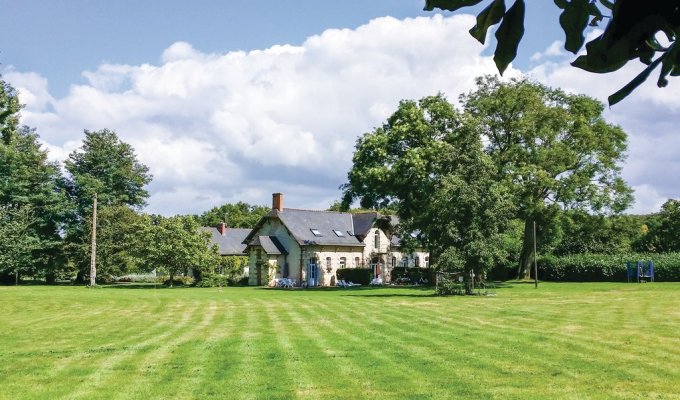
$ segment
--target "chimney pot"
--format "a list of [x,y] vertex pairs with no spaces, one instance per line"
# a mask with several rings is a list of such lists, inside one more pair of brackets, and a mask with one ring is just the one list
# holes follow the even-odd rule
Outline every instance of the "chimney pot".
[[281,193],[273,193],[272,208],[280,212],[284,211],[283,210],[283,194]]
[[217,228],[219,232],[222,236],[225,236],[227,228],[227,227],[226,223],[223,222],[219,224]]

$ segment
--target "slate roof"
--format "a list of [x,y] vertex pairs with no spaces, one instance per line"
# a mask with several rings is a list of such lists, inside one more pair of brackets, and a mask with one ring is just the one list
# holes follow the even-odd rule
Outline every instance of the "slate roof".
[[[272,218],[279,219],[286,227],[296,241],[301,245],[317,245],[352,246],[362,247],[366,245],[363,242],[370,229],[374,227],[376,219],[384,216],[376,212],[368,212],[355,214],[343,212],[308,210],[285,208],[280,212],[274,209],[270,211],[245,238],[243,242],[249,245],[258,245],[263,247],[268,254],[287,254],[286,250],[275,236],[257,236],[258,231],[266,220]],[[400,246],[400,239],[394,234],[391,238],[391,244],[396,247]],[[392,225],[396,226],[400,220],[395,216],[387,216]],[[321,235],[315,235],[311,229],[317,230]],[[338,236],[334,231],[342,232],[342,236]]]
[[267,254],[274,255],[283,254],[287,256],[288,252],[285,248],[280,242],[276,236],[256,236],[250,243],[250,245],[257,245],[262,246],[264,250]]
[[369,231],[373,226],[374,221],[378,218],[379,214],[376,212],[368,212],[366,213],[361,213],[353,214],[352,216],[355,235],[361,240],[365,238]]
[[[355,235],[355,228],[352,214],[339,212],[292,209],[284,208],[283,212],[276,212],[278,217],[288,229],[300,245],[326,245],[349,246],[365,246]],[[319,236],[315,235],[312,231],[312,229],[318,230]],[[336,235],[335,230],[341,233],[343,236]]]
[[246,245],[242,243],[251,231],[251,229],[233,228],[227,228],[224,236],[220,234],[217,228],[213,227],[203,227],[202,230],[209,231],[211,234],[211,239],[212,243],[217,244],[219,248],[220,255],[246,255],[245,251]]

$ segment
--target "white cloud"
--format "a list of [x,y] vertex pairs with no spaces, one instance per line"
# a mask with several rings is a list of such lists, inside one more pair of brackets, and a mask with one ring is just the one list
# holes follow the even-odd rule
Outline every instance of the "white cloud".
[[[381,124],[403,98],[417,98],[443,91],[453,101],[473,87],[476,76],[497,71],[491,57],[482,56],[484,49],[466,32],[474,23],[474,16],[460,15],[445,18],[438,16],[399,20],[384,16],[355,29],[331,29],[311,37],[298,46],[284,44],[250,52],[204,53],[185,42],[177,42],[161,52],[161,65],[102,64],[96,70],[83,72],[87,84],[72,86],[67,96],[56,100],[49,95],[46,80],[36,74],[4,70],[4,78],[22,89],[22,101],[29,103],[23,114],[23,122],[36,127],[54,159],[62,160],[80,143],[83,129],[112,129],[134,146],[141,161],[148,165],[155,178],[150,187],[149,211],[166,214],[199,212],[227,201],[269,202],[270,192],[285,192],[287,205],[294,207],[324,207],[340,196],[337,187],[344,182],[356,137]],[[540,80],[603,98],[621,85],[595,75],[582,75],[558,60],[565,58],[557,42],[535,58],[544,63],[529,71]],[[643,89],[634,104],[648,104],[641,108],[625,106],[630,116],[621,116],[617,108],[609,114],[626,127],[638,124],[643,128],[650,117],[642,111],[654,111],[655,106],[676,111],[678,104],[669,91]],[[649,179],[648,162],[634,162],[625,168],[637,187]],[[656,152],[646,135],[630,132],[637,147]],[[514,76],[519,72],[510,68],[505,75]],[[667,162],[678,164],[670,153]],[[665,195],[654,183],[652,188]]]

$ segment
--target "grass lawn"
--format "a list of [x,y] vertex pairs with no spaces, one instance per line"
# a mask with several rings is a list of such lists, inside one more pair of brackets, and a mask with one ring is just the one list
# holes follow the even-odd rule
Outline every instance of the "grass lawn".
[[680,399],[680,284],[544,283],[536,291],[532,284],[510,283],[496,290],[496,297],[433,297],[431,290],[407,288],[289,291],[254,288],[192,289],[185,288],[165,289],[122,287],[91,289],[80,287],[0,287],[0,399],[76,399],[111,398],[328,399],[349,398],[412,399],[488,398],[603,399]]

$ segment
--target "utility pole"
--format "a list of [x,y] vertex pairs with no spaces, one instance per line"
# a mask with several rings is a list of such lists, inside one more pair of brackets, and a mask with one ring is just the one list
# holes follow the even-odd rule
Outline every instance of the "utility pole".
[[534,247],[534,266],[535,284],[535,288],[539,287],[538,286],[537,269],[537,248],[536,241],[537,243],[536,233],[536,223],[537,222],[533,221],[533,227]]
[[92,231],[91,256],[90,271],[90,287],[94,287],[96,284],[96,238],[97,216],[97,195],[95,192],[93,202],[93,208]]

